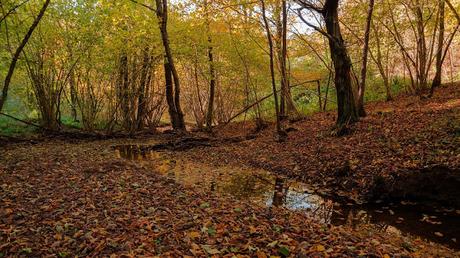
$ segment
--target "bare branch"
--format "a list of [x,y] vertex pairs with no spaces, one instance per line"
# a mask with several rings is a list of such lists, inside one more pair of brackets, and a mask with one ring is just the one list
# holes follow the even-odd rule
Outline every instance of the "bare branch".
[[334,40],[334,38],[329,34],[325,31],[318,27],[319,26],[314,25],[306,20],[303,16],[301,11],[305,8],[299,8],[298,10],[297,8],[298,15],[301,20],[308,26],[312,28],[326,37],[331,40]]
[[[0,20],[0,24],[11,14],[14,12],[20,7],[30,1],[28,0],[26,0],[14,6],[5,14],[4,15]],[[2,5],[1,1],[0,3],[0,7]]]
[[313,4],[308,1],[304,0],[295,0],[295,2],[296,2],[304,8],[308,8],[307,9],[313,10],[319,13],[323,13],[323,8],[319,7],[318,6]]
[[151,11],[156,12],[156,9],[150,6],[143,3],[141,3],[135,0],[129,0],[134,3],[142,6],[150,10]]

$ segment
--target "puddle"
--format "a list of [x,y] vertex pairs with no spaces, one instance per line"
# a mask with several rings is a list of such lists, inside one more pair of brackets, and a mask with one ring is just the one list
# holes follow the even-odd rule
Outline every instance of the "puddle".
[[325,199],[313,193],[306,184],[278,176],[266,171],[251,168],[223,166],[217,167],[195,162],[169,159],[162,153],[148,150],[148,146],[136,145],[114,146],[116,157],[123,158],[140,162],[147,167],[151,167],[153,171],[174,179],[178,183],[196,188],[206,192],[231,195],[239,199],[249,200],[260,205],[282,207],[295,211],[304,212],[323,223],[337,225],[348,225],[353,227],[370,226],[377,230],[400,235],[410,235],[447,245],[455,249],[460,249],[460,210],[440,208],[431,206],[425,206],[412,203],[403,203],[395,205],[380,206],[376,205],[356,206],[336,203],[331,200]]

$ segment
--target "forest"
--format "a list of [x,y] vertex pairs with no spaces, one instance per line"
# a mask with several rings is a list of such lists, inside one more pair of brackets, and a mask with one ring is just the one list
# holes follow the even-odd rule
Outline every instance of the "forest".
[[404,257],[460,257],[460,0],[0,0],[0,257]]

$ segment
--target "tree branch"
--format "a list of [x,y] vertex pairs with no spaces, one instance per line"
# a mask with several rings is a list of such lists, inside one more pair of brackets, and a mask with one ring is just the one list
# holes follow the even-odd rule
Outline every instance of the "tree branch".
[[150,6],[143,3],[141,3],[135,0],[129,0],[134,3],[142,6],[150,10],[151,11],[156,12],[156,9]]
[[295,2],[296,2],[304,8],[310,9],[315,11],[319,13],[323,13],[324,12],[323,8],[321,8],[311,3],[304,0],[295,0]]
[[312,28],[324,36],[331,40],[335,40],[333,36],[329,34],[328,33],[317,26],[307,21],[306,20],[302,15],[302,13],[301,11],[305,8],[299,8],[298,10],[297,8],[298,15],[301,20],[308,26]]
[[[30,1],[28,0],[26,0],[16,5],[12,8],[5,14],[4,15],[0,20],[0,24],[11,14],[15,11],[20,7]],[[1,1],[0,3],[0,7],[2,5]]]

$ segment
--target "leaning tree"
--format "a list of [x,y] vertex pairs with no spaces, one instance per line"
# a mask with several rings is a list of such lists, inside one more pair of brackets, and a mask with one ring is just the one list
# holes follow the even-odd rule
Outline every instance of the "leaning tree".
[[[335,71],[335,85],[337,93],[337,97],[338,115],[336,123],[336,128],[335,132],[340,135],[344,133],[348,125],[358,121],[358,114],[353,93],[351,73],[351,68],[352,64],[344,41],[341,32],[338,14],[339,0],[326,0],[322,5],[320,1],[299,0],[295,1],[301,6],[298,10],[298,14],[301,20],[307,25],[327,37],[329,45],[331,58],[333,62]],[[309,21],[308,19],[303,16],[303,10],[306,9],[321,15],[325,26],[325,30]]]

